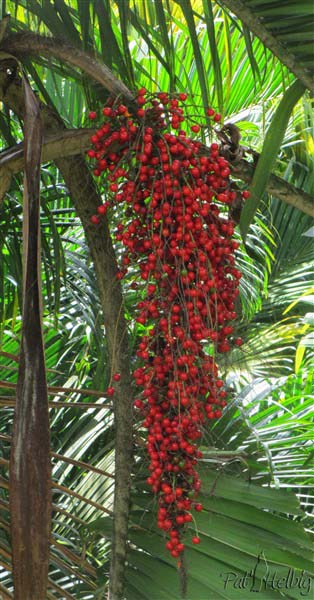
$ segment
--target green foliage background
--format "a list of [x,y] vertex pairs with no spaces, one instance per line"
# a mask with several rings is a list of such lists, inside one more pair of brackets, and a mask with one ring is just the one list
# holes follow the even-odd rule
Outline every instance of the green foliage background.
[[[258,555],[262,552],[269,569],[284,577],[289,567],[311,572],[310,516],[313,508],[312,476],[312,422],[313,294],[311,264],[313,230],[311,218],[266,193],[262,181],[255,179],[256,195],[263,191],[262,201],[236,258],[243,274],[237,331],[246,342],[219,365],[229,387],[231,399],[222,419],[204,435],[202,469],[204,513],[196,518],[202,544],[187,550],[188,599],[251,598],[251,590],[224,589],[222,574],[232,570],[243,575],[255,568]],[[62,177],[53,162],[42,165],[42,228],[44,323],[47,373],[50,389],[54,502],[49,598],[87,599],[104,597],[108,583],[113,498],[114,484],[114,434],[112,410],[102,394],[109,381],[107,346],[95,276],[83,231]],[[243,145],[260,152],[272,126],[280,100],[284,111],[286,90],[296,78],[223,3],[204,0],[93,0],[2,1],[2,15],[11,12],[10,29],[14,31],[29,30],[62,38],[78,48],[94,53],[131,89],[186,91],[190,94],[189,118],[204,122],[204,107],[211,105],[222,112],[225,122],[235,123],[241,130]],[[22,278],[22,176],[16,174],[0,208],[0,287],[0,400],[1,478],[0,501],[0,593],[12,598],[8,503],[8,461],[21,326]],[[166,555],[161,534],[154,526],[155,502],[145,484],[146,466],[140,423],[135,423],[137,445],[132,487],[129,555],[126,576],[126,599],[179,599],[180,585],[176,564]],[[101,108],[109,93],[78,70],[51,57],[36,56],[23,59],[23,66],[41,99],[56,110],[68,128],[86,127],[88,110]],[[278,175],[310,194],[313,190],[314,125],[311,99],[307,91],[287,115],[288,129],[283,128],[277,156],[264,156],[264,175],[272,168]],[[287,52],[294,52],[294,35],[299,26],[297,58],[308,69],[309,3],[305,2],[247,2],[287,44]],[[4,104],[0,116],[0,146],[2,150],[22,140],[21,122]],[[142,332],[132,321],[136,292],[131,288],[137,274],[131,274],[123,285],[131,349]],[[261,588],[259,598],[281,597],[280,591],[263,589],[263,572],[256,575]],[[300,598],[297,588],[282,591],[285,598]]]

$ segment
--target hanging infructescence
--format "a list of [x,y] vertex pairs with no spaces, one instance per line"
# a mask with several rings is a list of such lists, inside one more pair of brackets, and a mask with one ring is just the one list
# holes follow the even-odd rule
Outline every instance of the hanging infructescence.
[[[141,338],[137,351],[141,364],[133,371],[138,393],[134,404],[143,417],[143,424],[147,431],[147,449],[150,459],[148,483],[158,498],[158,527],[167,533],[166,547],[175,558],[184,551],[185,524],[193,520],[192,511],[202,511],[202,505],[196,500],[201,484],[197,471],[197,464],[202,455],[198,447],[206,421],[219,418],[226,403],[227,394],[218,373],[215,354],[228,352],[233,345],[241,345],[242,339],[233,337],[232,321],[236,318],[235,305],[241,273],[236,267],[234,254],[239,244],[233,239],[234,223],[228,216],[228,207],[235,201],[236,193],[231,187],[229,163],[219,152],[219,145],[213,142],[208,150],[192,136],[201,130],[198,124],[190,124],[187,132],[182,123],[187,123],[182,106],[187,98],[186,93],[171,97],[164,92],[149,97],[145,89],[140,89],[137,96],[138,111],[132,118],[126,106],[120,104],[104,106],[103,122],[91,140],[93,147],[87,154],[97,162],[93,173],[109,182],[108,197],[91,220],[96,226],[107,210],[121,204],[126,207],[128,217],[117,225],[116,239],[124,245],[124,254],[118,278],[123,278],[130,265],[138,271],[145,288],[145,297],[138,302],[136,320],[145,327],[145,335]],[[206,118],[219,122],[221,116],[209,107]],[[205,347],[210,339],[214,351],[209,355]],[[196,534],[191,541],[197,545],[201,540]],[[92,111],[89,116],[93,121],[98,116]],[[250,195],[244,190],[241,197],[246,198]]]

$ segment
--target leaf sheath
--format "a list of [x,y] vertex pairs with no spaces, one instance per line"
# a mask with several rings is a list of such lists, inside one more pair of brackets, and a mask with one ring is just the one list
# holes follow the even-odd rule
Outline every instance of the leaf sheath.
[[43,600],[46,596],[49,559],[49,548],[51,513],[51,487],[50,442],[48,412],[48,401],[41,322],[40,257],[40,233],[39,226],[40,196],[39,192],[42,130],[38,101],[24,78],[25,110],[25,136],[24,223],[23,240],[24,248],[24,294],[22,338],[17,390],[17,394],[10,464],[10,502],[12,545],[13,575],[15,594],[15,600]]

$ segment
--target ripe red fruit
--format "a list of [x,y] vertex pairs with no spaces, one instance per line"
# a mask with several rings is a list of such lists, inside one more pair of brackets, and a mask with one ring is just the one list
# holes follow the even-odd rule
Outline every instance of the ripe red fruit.
[[107,392],[106,392],[108,396],[113,396],[115,392],[115,391],[114,387],[109,386],[107,389]]
[[217,113],[213,116],[213,120],[216,122],[220,122],[222,117],[221,118],[221,114]]
[[91,120],[95,120],[97,117],[97,113],[94,111],[90,111],[88,115],[88,118]]
[[[225,209],[236,198],[231,188],[229,162],[220,155],[218,143],[211,144],[209,155],[204,155],[201,144],[180,128],[185,116],[180,104],[187,98],[184,93],[173,96],[162,92],[151,98],[142,87],[137,96],[137,115],[133,118],[123,104],[113,108],[112,104],[104,107],[103,114],[109,118],[91,138],[92,148],[87,154],[95,161],[94,174],[105,178],[108,183],[106,201],[91,219],[97,225],[109,206],[113,213],[118,204],[120,214],[126,214],[123,221],[119,221],[115,232],[120,265],[115,278],[123,279],[129,269],[138,273],[137,281],[128,284],[139,298],[134,317],[140,337],[136,351],[137,364],[134,373],[134,381],[138,391],[134,406],[143,428],[147,430],[146,443],[149,459],[147,483],[157,498],[158,509],[157,526],[167,533],[166,547],[175,558],[184,550],[183,537],[187,524],[193,520],[192,511],[201,512],[202,506],[197,500],[201,484],[197,471],[197,463],[202,456],[199,445],[203,430],[215,419],[220,418],[227,394],[215,361],[218,352],[228,352],[233,345],[239,345],[238,338],[232,341],[233,329],[231,322],[236,318],[235,307],[241,273],[236,267],[234,253],[239,243],[232,239],[234,226]],[[206,112],[218,123],[220,116],[210,107]],[[194,134],[201,130],[200,124],[194,123],[190,129]],[[112,375],[113,382],[120,380],[120,373]],[[114,386],[107,389],[108,397],[114,393]],[[196,545],[201,541],[196,535],[192,540]],[[211,356],[204,348],[210,344]]]
[[98,216],[96,215],[92,215],[90,219],[90,220],[92,224],[97,225],[100,223],[100,220]]
[[98,205],[97,210],[98,214],[103,215],[105,215],[107,211],[108,207],[107,203],[99,206]]
[[176,523],[179,525],[183,525],[185,523],[185,519],[183,515],[178,515],[176,518]]
[[142,106],[146,103],[146,99],[145,99],[144,95],[139,95],[141,96],[138,96],[137,100],[137,104],[140,106]]
[[142,409],[143,407],[144,406],[142,401],[138,399],[139,400],[135,400],[134,402],[134,406],[139,409]]
[[193,536],[192,539],[192,543],[196,545],[199,544],[200,544],[201,540],[198,536]]
[[244,190],[242,193],[242,197],[245,199],[248,199],[250,196],[251,195],[249,191],[248,190]]

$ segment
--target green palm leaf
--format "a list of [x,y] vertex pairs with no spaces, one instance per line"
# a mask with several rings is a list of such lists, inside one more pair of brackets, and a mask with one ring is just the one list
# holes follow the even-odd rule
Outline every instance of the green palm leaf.
[[286,92],[277,109],[266,135],[262,152],[256,167],[251,188],[251,197],[250,201],[246,203],[242,212],[240,225],[243,237],[245,238],[250,224],[259,205],[266,188],[267,182],[275,161],[285,133],[292,109],[303,94],[305,89],[303,85],[297,80]]

